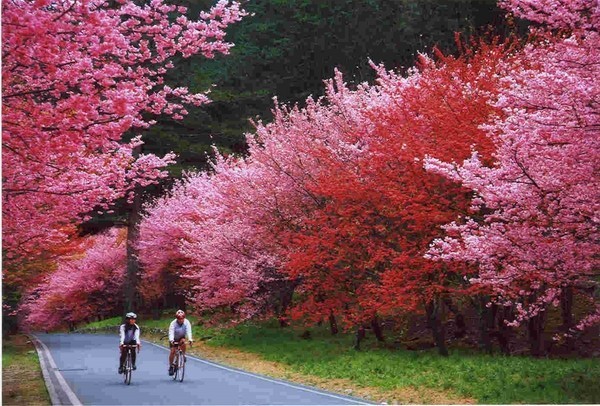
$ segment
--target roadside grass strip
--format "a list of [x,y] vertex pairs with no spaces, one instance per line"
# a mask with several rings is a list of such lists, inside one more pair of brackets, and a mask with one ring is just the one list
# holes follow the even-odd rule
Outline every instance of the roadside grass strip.
[[[463,349],[452,351],[450,357],[440,357],[435,350],[411,351],[401,349],[391,350],[371,339],[366,341],[362,351],[352,349],[353,335],[339,335],[332,338],[326,329],[311,329],[311,339],[304,339],[300,337],[303,330],[283,329],[272,326],[245,324],[232,329],[224,329],[212,332],[208,345],[231,347],[260,355],[263,359],[286,364],[299,373],[331,379],[341,379],[348,380],[361,387],[379,388],[383,390],[402,393],[408,391],[413,401],[425,403],[481,403],[551,403],[600,403],[600,362],[596,359],[544,359],[516,356],[487,355]],[[394,401],[404,401],[395,397]]]
[[2,404],[7,405],[51,405],[51,401],[43,378],[37,353],[33,344],[26,335],[20,334],[3,338],[2,347]]

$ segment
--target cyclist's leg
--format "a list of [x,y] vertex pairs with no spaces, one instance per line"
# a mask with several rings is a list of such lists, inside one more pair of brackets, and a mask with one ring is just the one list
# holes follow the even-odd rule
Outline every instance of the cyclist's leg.
[[183,353],[185,354],[186,348],[185,340],[183,337],[179,342],[179,346]]
[[[131,351],[131,356],[132,368],[136,369],[135,368],[136,364],[136,348],[129,348],[129,351]],[[135,345],[137,344],[136,340],[131,340],[126,344],[131,345]]]
[[127,353],[127,352],[124,348],[120,348],[120,354],[119,369],[119,373],[122,373],[123,368],[125,361]]
[[136,348],[132,348],[131,350],[132,358],[132,366],[133,370],[136,370]]
[[175,358],[176,347],[172,345],[170,349],[169,360],[169,365],[171,365],[173,364],[174,356]]
[[174,371],[173,363],[175,355],[176,349],[176,347],[175,346],[171,344],[170,346],[169,363],[169,375],[173,375]]

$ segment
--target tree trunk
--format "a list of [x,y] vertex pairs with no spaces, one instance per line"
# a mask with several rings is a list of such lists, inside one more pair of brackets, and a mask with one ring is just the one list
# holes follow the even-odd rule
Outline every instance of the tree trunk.
[[528,320],[528,328],[530,347],[530,351],[531,355],[536,357],[544,355],[543,335],[544,325],[544,312],[540,312],[535,316]]
[[[562,319],[562,330],[567,333],[574,325],[574,320],[572,311],[574,298],[574,290],[572,286],[567,286],[562,290],[560,299]],[[575,348],[575,340],[570,336],[566,338],[564,344],[565,348],[571,353]]]
[[566,286],[562,291],[560,299],[561,304],[561,308],[563,323],[563,329],[566,331],[573,326],[573,316],[572,312],[573,302],[573,286]]
[[490,299],[489,296],[481,295],[479,298],[479,303],[475,302],[478,309],[479,317],[479,329],[480,333],[479,340],[479,347],[490,355],[493,351],[492,338],[492,332],[494,325],[496,307],[492,305],[489,308],[487,305]]
[[161,299],[160,298],[156,300],[155,299],[152,309],[152,316],[153,320],[159,320],[161,315],[161,307],[159,303]]
[[431,329],[434,341],[438,349],[439,354],[443,356],[448,356],[448,352],[445,341],[445,328],[443,322],[443,307],[439,298],[435,298],[426,304],[426,311],[429,328]]
[[339,330],[337,324],[337,322],[335,316],[333,312],[331,312],[329,316],[329,322],[331,334],[334,335],[338,334]]
[[295,289],[298,285],[298,281],[284,281],[279,290],[279,306],[275,305],[278,316],[280,327],[286,327],[290,325],[290,321],[288,316],[287,311],[290,306],[292,302]]
[[505,355],[510,355],[510,338],[513,329],[506,324],[506,320],[511,320],[513,315],[512,312],[513,311],[512,307],[502,306],[497,313],[499,314],[498,321],[498,334],[497,336],[500,347],[501,353]]
[[187,312],[187,305],[185,296],[182,294],[178,294],[177,297],[177,308],[182,310],[185,312]]
[[458,339],[463,338],[466,334],[466,326],[465,319],[463,315],[458,308],[454,304],[450,298],[445,298],[444,302],[450,311],[454,314],[455,318],[455,328],[454,337]]
[[365,329],[361,324],[357,329],[356,335],[355,338],[355,342],[354,349],[356,350],[360,350],[360,345],[361,341],[365,338]]
[[[128,222],[126,247],[127,257],[127,268],[124,286],[125,291],[124,294],[124,313],[136,310],[137,301],[136,303],[138,284],[138,280],[140,268],[137,253],[135,246],[138,240],[139,234],[138,225],[141,219],[141,211],[142,207],[141,194],[141,187],[135,185],[133,200],[129,214]],[[133,151],[133,156],[138,157],[141,151],[141,146],[136,146]]]
[[371,321],[371,326],[374,333],[376,337],[379,342],[385,342],[385,338],[382,331],[378,316],[374,316],[374,317]]

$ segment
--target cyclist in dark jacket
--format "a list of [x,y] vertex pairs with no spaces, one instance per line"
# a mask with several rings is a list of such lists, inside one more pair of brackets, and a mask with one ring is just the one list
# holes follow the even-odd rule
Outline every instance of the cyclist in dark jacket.
[[[124,351],[123,345],[137,345],[138,353],[141,347],[140,334],[140,330],[136,323],[137,315],[132,312],[126,313],[126,322],[120,326],[120,342],[119,346],[120,350],[120,360],[118,373],[123,373],[123,369],[127,351]],[[133,370],[136,370],[136,351],[132,351],[132,356]]]

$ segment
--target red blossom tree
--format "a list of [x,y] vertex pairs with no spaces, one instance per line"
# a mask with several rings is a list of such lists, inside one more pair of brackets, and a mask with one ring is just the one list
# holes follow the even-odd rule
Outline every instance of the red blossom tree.
[[350,91],[338,81],[337,90],[331,88],[327,95],[328,108],[339,112],[342,117],[361,117],[362,125],[348,125],[347,140],[355,139],[355,147],[363,152],[354,160],[341,159],[336,155],[320,156],[320,162],[328,168],[309,190],[325,202],[306,220],[305,227],[290,236],[292,252],[285,271],[302,280],[301,288],[306,294],[294,310],[314,321],[323,320],[336,313],[347,326],[376,320],[377,315],[392,316],[402,312],[426,312],[440,350],[444,352],[442,321],[443,300],[457,290],[456,276],[467,270],[434,263],[423,258],[429,244],[440,233],[439,226],[467,208],[469,197],[465,191],[436,176],[430,176],[422,167],[422,160],[428,153],[458,160],[468,156],[473,144],[491,153],[492,145],[479,128],[496,110],[487,103],[498,92],[499,76],[504,68],[499,61],[506,58],[508,47],[504,45],[483,45],[475,52],[470,50],[461,58],[442,57],[438,64],[423,56],[421,66],[406,78],[380,69],[378,84],[361,104],[347,95]]

